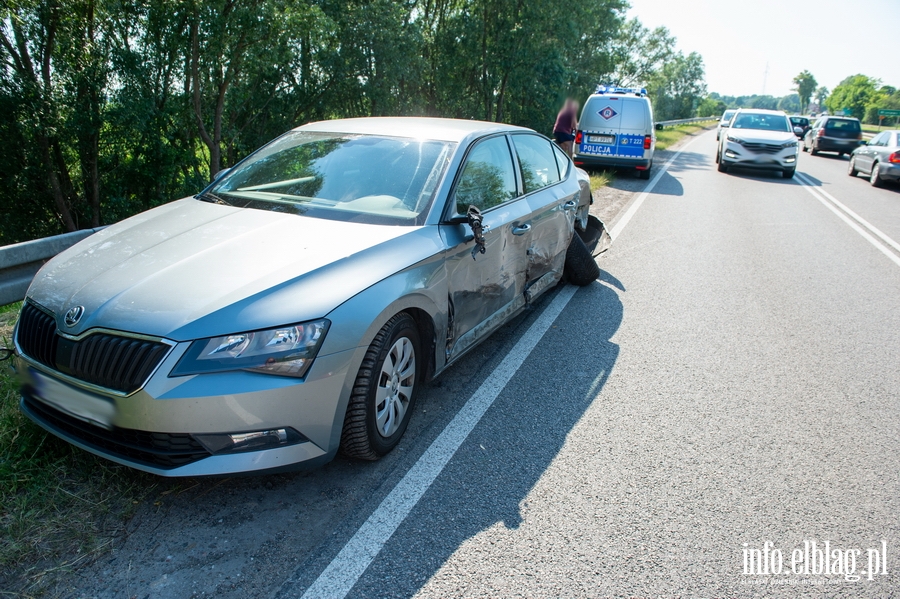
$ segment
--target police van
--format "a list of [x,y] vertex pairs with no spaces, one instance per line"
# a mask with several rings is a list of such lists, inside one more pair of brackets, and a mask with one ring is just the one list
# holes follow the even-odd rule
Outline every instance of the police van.
[[652,166],[656,140],[651,104],[645,89],[612,87],[600,85],[585,103],[576,133],[573,161],[576,165],[584,168],[603,167],[635,168],[642,179],[649,179]]

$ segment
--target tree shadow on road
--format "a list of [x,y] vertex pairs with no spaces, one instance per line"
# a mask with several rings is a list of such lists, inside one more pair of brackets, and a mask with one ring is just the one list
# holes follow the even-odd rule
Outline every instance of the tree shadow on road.
[[[619,355],[619,346],[610,340],[622,324],[623,310],[619,295],[626,287],[609,272],[602,272],[598,281],[578,292],[410,514],[393,535],[348,596],[362,598],[391,597],[411,597],[444,566],[463,544],[500,523],[506,529],[517,529],[523,521],[522,510],[534,488],[564,448],[567,439],[590,407],[596,404]],[[315,579],[347,540],[347,530],[340,539],[315,551],[316,555],[297,571],[289,588],[283,588],[279,597],[295,597]],[[373,497],[363,517],[378,505],[381,497]]]

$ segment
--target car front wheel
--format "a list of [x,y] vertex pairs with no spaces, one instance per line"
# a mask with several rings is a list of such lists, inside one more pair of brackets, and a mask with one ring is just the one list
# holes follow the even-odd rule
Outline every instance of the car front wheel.
[[851,156],[848,168],[848,175],[852,177],[856,177],[859,171],[857,170],[855,160],[855,156]]
[[783,178],[789,179],[794,177],[795,171],[795,169],[785,169],[787,170],[783,170]]
[[404,312],[395,316],[382,327],[367,350],[353,387],[342,430],[341,451],[345,456],[370,460],[375,460],[391,451],[399,442],[407,427],[414,407],[422,363],[418,330],[412,317]]
[[724,173],[728,171],[728,167],[724,162],[720,153],[718,156],[717,163],[718,163],[717,168],[718,172],[720,172]]

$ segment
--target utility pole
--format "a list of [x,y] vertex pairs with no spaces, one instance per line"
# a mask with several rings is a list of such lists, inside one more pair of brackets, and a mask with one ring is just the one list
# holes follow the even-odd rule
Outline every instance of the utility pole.
[[760,95],[765,95],[766,89],[767,79],[769,68],[769,62],[767,61],[765,70],[764,75],[762,90],[762,94]]

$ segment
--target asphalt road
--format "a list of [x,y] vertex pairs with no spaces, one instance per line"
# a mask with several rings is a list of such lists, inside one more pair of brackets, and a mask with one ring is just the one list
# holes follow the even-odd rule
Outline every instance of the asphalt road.
[[[263,478],[161,483],[159,503],[141,507],[126,539],[92,566],[74,573],[55,592],[72,597],[345,597],[355,598],[888,597],[900,595],[900,257],[887,240],[900,241],[900,188],[875,189],[846,175],[847,160],[801,155],[797,179],[750,172],[716,173],[714,133],[706,133],[687,146],[623,222],[611,250],[601,258],[601,280],[584,289],[562,288],[499,332],[424,392],[402,448],[376,464],[338,460],[314,472]],[[747,573],[746,558],[758,550],[782,573]],[[828,540],[828,575],[809,562]],[[878,570],[868,576],[877,550]]]

